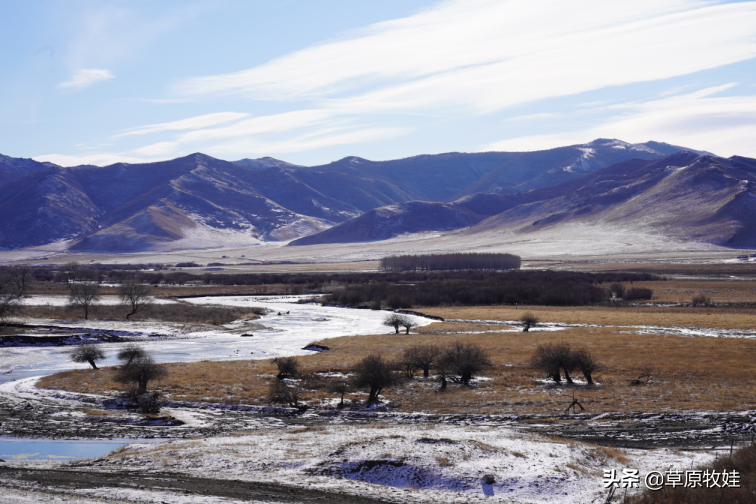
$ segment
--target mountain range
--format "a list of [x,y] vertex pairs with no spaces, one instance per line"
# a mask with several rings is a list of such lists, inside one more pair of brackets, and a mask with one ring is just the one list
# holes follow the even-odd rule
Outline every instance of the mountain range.
[[241,246],[273,241],[300,245],[376,241],[416,232],[519,233],[576,223],[625,225],[688,239],[734,247],[756,247],[756,240],[749,231],[756,223],[756,161],[743,157],[720,158],[711,154],[657,142],[630,144],[617,140],[601,139],[585,144],[533,152],[448,153],[377,162],[351,156],[322,166],[304,167],[267,157],[227,162],[200,153],[156,163],[66,167],[0,155],[0,248],[7,250],[60,242],[70,251],[124,252],[155,251]]

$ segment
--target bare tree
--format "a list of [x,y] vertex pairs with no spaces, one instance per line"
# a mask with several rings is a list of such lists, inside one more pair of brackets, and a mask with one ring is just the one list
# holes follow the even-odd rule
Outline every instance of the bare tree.
[[579,401],[580,400],[575,397],[575,392],[573,391],[571,396],[564,394],[564,396],[570,399],[571,399],[571,404],[566,408],[565,412],[569,412],[573,407],[575,410],[577,410],[576,406],[580,407],[581,411],[585,411],[585,409]]
[[417,360],[416,355],[418,347],[411,347],[406,349],[405,350],[401,358],[396,363],[396,365],[401,372],[409,379],[414,378],[415,374],[418,370]]
[[299,403],[300,399],[299,391],[297,389],[288,386],[282,382],[277,381],[270,385],[268,396],[268,402],[271,404],[283,404],[294,408],[303,409]]
[[523,332],[528,332],[530,328],[535,327],[539,321],[537,317],[531,312],[527,312],[521,317],[520,322],[523,327]]
[[84,343],[76,346],[70,353],[71,361],[78,363],[89,363],[93,369],[97,370],[96,361],[104,359],[105,357],[103,350],[96,344],[92,343]]
[[403,317],[403,322],[402,320],[401,326],[405,328],[405,334],[409,334],[411,329],[412,329],[418,326],[417,322],[413,321],[410,317]]
[[603,366],[599,364],[588,350],[581,347],[574,351],[572,357],[575,368],[581,371],[586,380],[589,385],[593,384],[592,374],[596,371],[603,368]]
[[70,290],[80,277],[81,271],[81,267],[79,263],[75,261],[72,261],[65,264],[59,272],[59,273],[67,288]]
[[88,314],[91,309],[101,297],[100,291],[101,291],[99,283],[89,280],[75,283],[70,286],[69,305],[73,307],[79,307],[84,310],[85,320],[88,319]]
[[649,383],[652,379],[652,377],[654,372],[651,368],[647,368],[643,370],[641,375],[639,375],[637,379],[629,380],[630,385],[636,386]]
[[349,382],[346,380],[339,379],[339,380],[330,381],[328,389],[331,393],[340,394],[340,403],[338,404],[338,408],[344,408],[344,398],[346,393],[350,391],[351,388]]
[[299,363],[296,357],[277,357],[272,360],[272,363],[276,365],[279,371],[277,378],[282,379],[289,377],[295,377],[299,372]]
[[383,389],[397,384],[397,378],[393,371],[391,363],[382,359],[381,355],[371,355],[362,360],[355,368],[355,378],[354,383],[357,388],[369,388],[369,395],[367,400],[367,404],[371,404],[378,401],[378,397]]
[[402,361],[410,361],[415,370],[416,371],[422,368],[424,377],[428,378],[431,365],[432,367],[442,352],[439,346],[423,344],[421,345],[414,346],[405,350]]
[[124,365],[129,365],[136,359],[148,356],[147,355],[147,352],[139,345],[135,343],[129,343],[120,349],[117,355],[117,358],[122,361]]
[[481,347],[475,344],[467,344],[457,341],[450,346],[444,349],[438,360],[438,367],[444,371],[443,376],[449,378],[453,381],[467,385],[473,377],[491,365],[491,360],[486,351]]
[[136,385],[135,396],[139,396],[146,393],[148,382],[155,380],[159,380],[167,375],[167,371],[163,365],[155,363],[153,359],[148,355],[134,358],[128,365],[124,365],[120,367],[116,374],[115,379],[118,383]]
[[133,276],[119,286],[117,291],[122,303],[130,307],[131,312],[126,315],[127,320],[139,310],[151,304],[151,299],[150,295],[152,291],[152,287],[147,284],[138,283]]
[[5,318],[15,311],[18,306],[20,297],[15,284],[9,275],[0,275],[0,321],[5,321]]
[[399,335],[399,328],[403,326],[406,318],[396,313],[392,313],[392,314],[386,317],[383,322],[383,326],[392,327],[395,329],[395,333]]
[[571,385],[573,382],[569,374],[575,367],[575,362],[568,343],[551,344],[539,345],[531,360],[532,366],[543,371],[557,383],[561,383],[561,371],[564,371],[566,381]]
[[28,290],[34,280],[32,267],[28,265],[19,265],[11,268],[10,271],[17,293],[19,297],[28,297]]

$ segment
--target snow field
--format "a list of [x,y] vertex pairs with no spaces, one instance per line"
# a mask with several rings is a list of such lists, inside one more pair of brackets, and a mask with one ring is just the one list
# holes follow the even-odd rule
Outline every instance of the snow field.
[[[264,430],[241,436],[172,441],[154,445],[132,445],[108,456],[100,467],[106,470],[136,469],[161,471],[168,470],[199,476],[272,482],[323,490],[334,490],[402,502],[469,502],[576,503],[603,500],[607,492],[603,486],[603,470],[608,469],[640,468],[641,476],[652,470],[685,469],[709,462],[713,454],[667,450],[621,450],[526,434],[500,427],[451,426],[439,424],[390,426],[375,425],[367,426],[291,427],[286,429]],[[494,475],[496,482],[489,485],[480,479],[486,474]]]

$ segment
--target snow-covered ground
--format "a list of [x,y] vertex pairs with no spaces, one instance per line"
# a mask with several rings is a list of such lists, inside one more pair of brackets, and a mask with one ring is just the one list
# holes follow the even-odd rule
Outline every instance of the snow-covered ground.
[[[502,427],[427,425],[390,425],[306,427],[258,431],[249,435],[173,441],[150,445],[136,444],[107,457],[101,469],[170,470],[197,476],[212,474],[222,478],[255,481],[275,481],[311,489],[333,490],[403,502],[466,502],[579,503],[603,500],[608,493],[603,484],[604,470],[639,469],[642,478],[648,471],[683,470],[711,461],[714,454],[668,450],[614,450],[567,440],[526,434]],[[487,485],[482,479],[484,475],[493,475],[495,482]]]
[[[298,303],[304,296],[230,296],[194,298],[186,300],[194,304],[261,307],[271,311],[254,322],[269,329],[252,331],[253,336],[240,336],[251,333],[245,327],[249,322],[239,321],[216,328],[191,328],[182,324],[150,322],[104,321],[26,321],[27,324],[47,324],[62,328],[76,329],[81,333],[102,331],[139,341],[158,362],[191,362],[205,360],[261,359],[278,356],[311,354],[315,352],[302,349],[306,344],[322,339],[348,335],[384,334],[389,330],[381,324],[387,315],[387,311],[360,310]],[[10,347],[0,349],[0,383],[24,377],[41,375],[70,369],[87,368],[88,364],[74,364],[70,360],[68,347]],[[106,358],[101,364],[105,366],[116,364],[115,354],[122,343],[102,343]],[[408,314],[420,326],[431,324],[433,320]],[[59,302],[66,299],[62,296],[54,301],[49,296],[46,301]]]

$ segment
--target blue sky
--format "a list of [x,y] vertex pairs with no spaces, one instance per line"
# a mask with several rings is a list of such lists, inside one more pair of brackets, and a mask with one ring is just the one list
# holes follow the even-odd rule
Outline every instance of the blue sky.
[[626,2],[599,0],[543,1],[503,0],[354,2],[333,0],[64,1],[38,0],[31,2],[0,0],[0,16],[5,22],[0,37],[0,154],[53,161],[65,166],[169,159],[199,151],[225,160],[271,156],[297,164],[314,165],[352,155],[378,160],[449,151],[532,150],[586,142],[601,137],[636,142],[657,140],[726,155],[756,156],[756,2],[664,0]]

